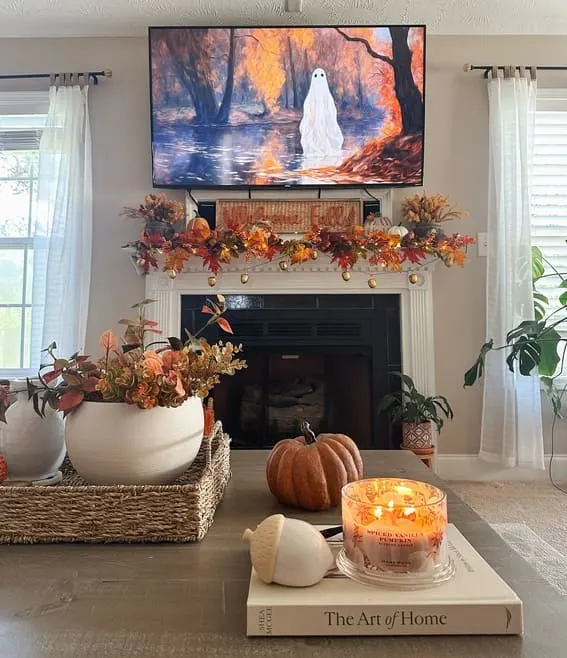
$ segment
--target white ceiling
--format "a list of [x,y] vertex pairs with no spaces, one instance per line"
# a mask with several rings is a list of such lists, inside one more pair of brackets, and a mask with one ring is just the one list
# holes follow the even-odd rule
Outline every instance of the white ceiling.
[[369,24],[426,23],[430,34],[540,34],[567,34],[567,0],[303,0],[303,14],[285,14],[284,9],[285,0],[0,0],[0,37],[109,36],[130,36],[145,35],[147,25],[166,25],[279,24],[286,23],[311,24],[364,23]]

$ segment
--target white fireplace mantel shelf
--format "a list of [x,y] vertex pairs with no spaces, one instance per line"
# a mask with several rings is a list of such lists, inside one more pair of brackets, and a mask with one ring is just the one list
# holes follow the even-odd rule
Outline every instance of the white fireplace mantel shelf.
[[[158,322],[165,335],[181,336],[181,299],[183,295],[210,295],[221,293],[226,295],[271,294],[395,294],[400,295],[402,371],[412,377],[418,387],[426,394],[434,394],[435,388],[432,282],[432,273],[435,263],[398,272],[384,271],[380,272],[359,268],[353,269],[350,280],[345,282],[335,264],[331,265],[328,258],[322,257],[307,266],[290,266],[288,271],[282,272],[277,262],[246,268],[249,277],[247,283],[243,284],[240,277],[245,270],[241,265],[223,269],[216,278],[216,285],[212,288],[207,281],[211,273],[205,270],[191,271],[179,275],[172,280],[165,272],[150,273],[146,277],[146,296],[157,302],[148,307],[148,317]],[[377,281],[376,288],[369,288],[368,281],[371,274]]]

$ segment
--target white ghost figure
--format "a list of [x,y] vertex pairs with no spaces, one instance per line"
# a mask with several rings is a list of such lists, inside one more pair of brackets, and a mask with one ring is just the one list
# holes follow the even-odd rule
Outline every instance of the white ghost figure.
[[312,74],[310,87],[303,106],[303,117],[300,123],[301,144],[304,156],[309,157],[325,156],[336,154],[341,151],[344,138],[337,121],[337,109],[329,88],[326,73],[322,68],[316,68]]

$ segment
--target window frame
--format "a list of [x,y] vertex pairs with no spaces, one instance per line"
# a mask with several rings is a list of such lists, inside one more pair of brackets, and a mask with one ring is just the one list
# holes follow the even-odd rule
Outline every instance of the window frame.
[[[29,336],[25,336],[25,314],[27,309],[32,309],[31,299],[27,300],[28,279],[34,275],[28,272],[28,256],[30,249],[33,250],[33,232],[29,229],[27,237],[0,237],[0,249],[5,250],[13,249],[17,250],[22,249],[24,257],[24,277],[21,303],[0,303],[0,308],[21,308],[22,320],[20,339],[20,359],[25,352],[24,336],[29,344],[28,348],[31,348],[32,340],[32,331]],[[0,92],[0,117],[8,115],[47,116],[49,103],[49,91],[31,92],[15,92]],[[21,133],[21,140],[19,143],[17,137],[12,141],[9,149],[1,150],[30,150],[30,132],[39,133],[37,127],[30,126],[28,130],[15,130],[11,131],[7,128],[0,128],[0,134]],[[0,368],[0,379],[10,379],[30,377],[36,374],[33,355],[31,358],[30,368]],[[38,172],[29,172],[33,175],[28,176],[25,180],[36,181]],[[28,217],[28,229],[32,213],[30,196],[30,205]],[[34,194],[32,189],[29,194]],[[39,138],[37,144],[39,150]]]
[[[537,112],[560,112],[565,114],[567,120],[567,89],[555,88],[538,88],[536,94],[536,123],[537,121]],[[532,219],[531,226],[532,226],[531,241],[532,246],[536,246],[542,248],[541,241],[541,237],[534,236],[534,220],[535,215],[534,211],[537,204],[533,203],[531,215]],[[556,375],[555,379],[557,384],[560,386],[567,384],[567,364],[564,364],[563,370]],[[564,328],[557,328],[560,334],[567,339],[567,322],[566,320]],[[567,239],[567,201],[565,207],[564,227],[566,241]],[[561,221],[559,225],[563,225],[563,215],[559,215]],[[545,289],[540,292],[547,295],[547,291]],[[567,257],[567,244],[564,251]],[[534,198],[532,189],[532,199]]]

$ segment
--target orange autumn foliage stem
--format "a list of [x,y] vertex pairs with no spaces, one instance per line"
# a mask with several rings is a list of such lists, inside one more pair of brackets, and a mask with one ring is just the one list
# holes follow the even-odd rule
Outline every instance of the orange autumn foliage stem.
[[[27,391],[39,416],[44,416],[47,405],[67,416],[84,402],[116,402],[135,405],[141,409],[151,409],[155,407],[177,407],[193,396],[205,398],[224,375],[231,375],[246,367],[246,362],[238,357],[242,347],[225,341],[210,343],[201,334],[205,328],[216,325],[224,332],[232,334],[232,328],[224,316],[227,306],[224,296],[218,294],[215,300],[207,299],[202,311],[208,316],[205,324],[197,333],[189,334],[184,342],[176,336],[148,343],[147,336],[162,333],[156,328],[157,322],[145,318],[145,308],[154,301],[146,298],[133,306],[138,316],[120,321],[126,328],[120,341],[111,330],[104,331],[100,343],[103,352],[98,359],[76,353],[66,359],[55,356],[57,345],[53,343],[43,351],[51,363],[41,366],[36,381],[27,380]],[[5,421],[5,411],[12,401],[9,388],[0,381],[0,421]]]

